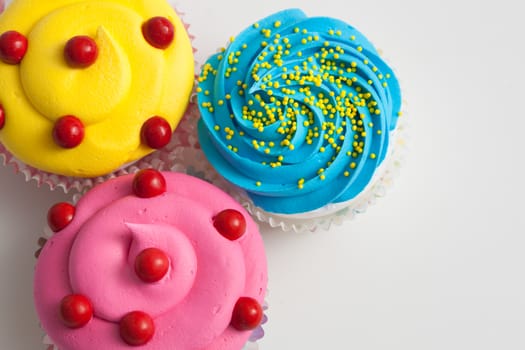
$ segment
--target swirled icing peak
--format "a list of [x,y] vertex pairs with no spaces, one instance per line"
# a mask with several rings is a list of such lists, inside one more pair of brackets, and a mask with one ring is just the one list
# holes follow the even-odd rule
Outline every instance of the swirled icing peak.
[[226,179],[247,191],[255,204],[270,212],[285,213],[300,213],[320,208],[327,204],[347,201],[358,195],[370,181],[376,169],[386,156],[389,142],[389,133],[395,129],[401,106],[399,85],[392,71],[380,57],[372,44],[352,26],[333,18],[308,17],[299,9],[290,9],[272,15],[254,24],[232,39],[228,46],[207,60],[199,77],[198,96],[199,108],[202,116],[199,125],[199,140],[209,161]]
[[[35,272],[34,292],[36,309],[43,328],[60,350],[112,350],[129,349],[130,345],[142,345],[145,350],[195,349],[212,350],[239,350],[247,341],[253,328],[261,322],[262,312],[254,320],[253,312],[248,320],[244,315],[246,308],[260,310],[266,289],[267,271],[263,244],[256,225],[243,208],[226,194],[208,183],[184,174],[170,173],[157,173],[166,180],[166,190],[146,198],[138,195],[133,183],[141,176],[141,186],[152,186],[151,176],[141,172],[110,180],[94,188],[79,201],[70,220],[60,220],[65,226],[46,243],[39,256]],[[224,229],[215,228],[216,216],[232,211],[242,216],[242,234],[234,239],[224,236]],[[50,209],[50,225],[72,212],[62,203]],[[155,271],[159,253],[162,261],[169,265],[156,280],[146,280],[139,272],[147,274]],[[147,334],[137,334],[133,325],[137,323],[146,324]],[[234,216],[228,227],[237,227],[238,217]],[[240,306],[240,300],[248,300],[248,306]],[[250,329],[238,325],[250,324]],[[90,312],[78,312],[86,309]]]
[[[47,172],[70,176],[89,177],[104,175],[165,145],[187,106],[194,79],[193,54],[191,44],[183,23],[165,0],[142,0],[138,1],[116,0],[97,1],[89,0],[48,0],[44,1],[14,0],[0,16],[0,104],[4,110],[5,124],[0,131],[0,142],[19,159],[32,166]],[[152,140],[142,135],[162,135]],[[154,117],[157,123],[145,123]]]

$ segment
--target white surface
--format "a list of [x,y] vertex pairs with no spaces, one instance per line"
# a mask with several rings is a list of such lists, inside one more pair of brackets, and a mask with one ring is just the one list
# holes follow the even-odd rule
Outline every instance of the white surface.
[[[369,37],[386,55],[401,77],[408,105],[412,134],[408,159],[392,190],[365,214],[331,231],[312,234],[281,233],[263,229],[270,269],[269,321],[261,350],[308,349],[404,350],[525,349],[525,309],[524,254],[525,238],[523,162],[523,94],[525,54],[522,35],[525,31],[520,2],[515,0],[479,1],[442,0],[433,2],[410,0],[337,1],[333,0],[193,1],[178,0],[180,7],[187,12],[200,60],[212,53],[230,37],[260,17],[285,7],[300,6],[310,14],[330,15],[349,21]],[[33,252],[49,205],[67,197],[27,183],[10,169],[0,168],[0,349],[40,350],[40,332],[32,305]]]

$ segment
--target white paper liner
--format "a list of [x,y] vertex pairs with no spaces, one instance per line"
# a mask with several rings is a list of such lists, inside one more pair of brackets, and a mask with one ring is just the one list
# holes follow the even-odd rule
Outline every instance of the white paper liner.
[[[43,338],[43,344],[46,345],[45,350],[61,350],[55,345],[54,345],[50,338],[46,335]],[[257,342],[247,342],[246,345],[240,350],[259,350],[260,348]]]
[[[181,124],[188,124],[188,113],[195,110],[191,101],[186,111],[182,117],[172,136],[170,143],[161,149],[155,151],[144,157],[123,166],[109,174],[97,177],[87,178],[65,176],[47,172],[33,167],[19,160],[13,155],[0,143],[0,165],[13,167],[15,173],[22,173],[27,182],[35,182],[38,187],[47,186],[52,190],[59,188],[68,193],[71,191],[84,192],[94,186],[107,180],[118,176],[136,172],[145,168],[153,168],[159,170],[168,170],[170,162],[168,161],[170,153],[176,148],[180,146],[188,146],[188,136],[186,132],[187,128],[181,127]],[[190,25],[184,21],[185,13],[181,11],[170,2],[183,24],[192,43],[196,37],[191,34],[189,29]],[[4,1],[0,0],[0,14],[4,8],[8,6],[11,0]],[[194,78],[197,78],[198,63],[194,62],[195,67]],[[198,50],[193,45],[193,54]]]

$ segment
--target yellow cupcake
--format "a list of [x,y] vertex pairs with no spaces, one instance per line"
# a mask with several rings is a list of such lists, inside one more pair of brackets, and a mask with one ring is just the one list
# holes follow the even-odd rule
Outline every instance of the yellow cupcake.
[[75,0],[15,0],[0,16],[0,113],[5,121],[0,128],[0,142],[16,157],[29,165],[48,172],[74,177],[93,177],[110,173],[123,165],[134,161],[163,146],[182,116],[187,106],[194,79],[193,53],[191,44],[183,24],[166,0],[119,0],[97,1]]

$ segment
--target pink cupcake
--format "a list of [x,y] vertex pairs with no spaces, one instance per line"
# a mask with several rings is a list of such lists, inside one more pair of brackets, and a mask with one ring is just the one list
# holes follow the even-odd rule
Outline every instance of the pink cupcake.
[[34,292],[36,309],[43,328],[47,334],[46,344],[61,350],[99,349],[104,350],[128,349],[139,345],[146,350],[193,349],[240,350],[262,336],[263,306],[267,283],[267,269],[263,243],[256,224],[239,204],[222,191],[206,182],[187,175],[146,169],[135,174],[117,177],[93,188],[79,200],[76,206],[64,203],[52,207],[48,216],[50,228],[56,232],[45,244],[39,255],[35,272]]
[[61,187],[66,191],[73,189],[82,190],[113,176],[134,172],[145,167],[164,169],[170,150],[184,143],[185,136],[173,132],[186,112],[195,79],[193,50],[187,26],[166,0],[151,0],[131,3],[123,0],[89,1],[51,0],[47,1],[13,0],[0,16],[0,156],[18,172],[23,173],[28,180],[35,180],[38,185],[47,184],[52,188]]

